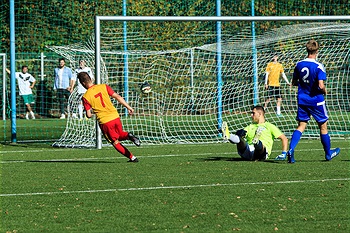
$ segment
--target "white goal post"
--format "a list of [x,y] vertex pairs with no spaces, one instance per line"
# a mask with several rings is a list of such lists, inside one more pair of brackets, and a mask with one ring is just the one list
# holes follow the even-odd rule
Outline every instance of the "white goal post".
[[[312,37],[321,41],[320,61],[325,65],[330,82],[326,84],[331,94],[327,96],[327,106],[332,114],[329,125],[332,136],[347,137],[350,133],[350,108],[344,105],[349,103],[350,73],[349,61],[350,51],[350,16],[275,16],[233,17],[229,16],[213,17],[186,17],[120,16],[95,16],[95,35],[86,42],[68,46],[54,46],[50,48],[68,59],[73,64],[77,64],[78,58],[84,57],[90,67],[95,69],[96,83],[110,83],[136,110],[135,116],[128,116],[124,109],[116,105],[121,116],[125,130],[133,132],[146,144],[165,143],[188,143],[221,142],[222,138],[219,129],[222,121],[227,121],[232,132],[249,124],[249,114],[251,107],[255,104],[265,105],[266,93],[263,87],[261,78],[267,64],[276,52],[281,56],[279,60],[284,66],[289,80],[295,63],[306,56],[303,45]],[[110,31],[101,31],[101,23],[122,22],[188,22],[199,21],[203,22],[260,21],[308,21],[308,23],[288,25],[277,28],[272,28],[262,35],[252,36],[249,29],[231,35],[223,40],[218,36],[216,42],[194,47],[160,51],[127,49],[123,50],[123,43],[127,40],[143,39],[142,35],[136,34],[126,38],[122,27],[116,27]],[[98,149],[104,144],[99,129],[93,121],[78,121],[68,118],[66,131],[55,145],[76,147],[83,146],[92,146],[93,141]],[[295,115],[296,111],[296,89],[291,89],[281,80],[284,95],[282,106],[285,115],[281,118],[275,117],[273,103],[267,108],[267,119],[279,126],[288,137],[296,127]],[[318,137],[317,125],[310,122],[305,137]],[[138,88],[143,81],[147,81],[151,84],[152,92],[144,95]],[[76,108],[76,90],[71,97],[71,102],[68,112]],[[92,132],[87,127],[96,127],[96,132]],[[251,52],[256,48],[255,57]],[[129,80],[123,78],[129,75]],[[218,61],[223,62],[218,66]]]

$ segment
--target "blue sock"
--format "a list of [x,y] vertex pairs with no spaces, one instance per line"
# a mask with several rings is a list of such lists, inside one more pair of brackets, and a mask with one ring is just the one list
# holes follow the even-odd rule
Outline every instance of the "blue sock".
[[293,133],[290,143],[290,147],[289,145],[290,151],[291,149],[293,152],[296,147],[302,135],[302,134],[299,130],[295,130]]
[[326,155],[330,155],[331,154],[330,152],[331,146],[331,142],[329,134],[328,133],[326,134],[320,134],[321,140],[321,144],[322,142],[324,150],[326,154]]

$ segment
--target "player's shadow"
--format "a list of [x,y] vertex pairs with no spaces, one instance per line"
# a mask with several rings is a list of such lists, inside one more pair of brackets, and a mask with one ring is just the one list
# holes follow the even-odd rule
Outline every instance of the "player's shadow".
[[256,161],[246,160],[241,158],[223,157],[209,157],[207,158],[198,158],[198,160],[205,161],[220,161],[237,162],[261,162],[274,163],[278,164],[278,163],[282,164],[283,161],[267,160],[262,161],[254,160]]
[[231,162],[240,161],[246,161],[240,158],[225,157],[221,157],[217,156],[215,157],[199,158],[198,159],[198,160],[205,161],[227,161]]
[[113,163],[116,161],[102,161],[94,160],[96,161],[88,160],[27,160],[23,162],[36,163],[83,163],[81,164],[90,163]]

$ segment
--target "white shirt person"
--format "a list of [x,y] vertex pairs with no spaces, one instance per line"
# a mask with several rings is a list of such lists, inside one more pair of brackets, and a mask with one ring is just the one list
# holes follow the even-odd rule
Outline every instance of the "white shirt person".
[[[79,61],[79,67],[76,69],[75,70],[73,74],[73,78],[72,79],[76,81],[77,77],[77,76],[80,72],[84,72],[88,73],[88,74],[92,80],[94,80],[94,76],[92,72],[91,68],[86,66],[86,61],[82,59],[80,60]],[[78,83],[77,87],[79,103],[78,106],[79,119],[83,119],[83,105],[81,101],[82,94],[83,95],[86,91],[86,89],[82,86],[80,82],[76,82]],[[73,118],[77,118],[76,114],[74,112],[72,116]]]
[[[24,103],[25,104],[27,109],[26,112],[26,119],[29,119],[29,113],[31,117],[31,118],[35,120],[35,116],[33,111],[31,105],[35,103],[33,95],[32,88],[34,88],[35,82],[36,84],[36,79],[29,73],[28,72],[28,66],[23,65],[25,66],[22,66],[22,72],[15,72],[15,76],[17,80],[19,91],[19,95],[22,96]],[[10,70],[6,68],[6,70],[10,75]]]

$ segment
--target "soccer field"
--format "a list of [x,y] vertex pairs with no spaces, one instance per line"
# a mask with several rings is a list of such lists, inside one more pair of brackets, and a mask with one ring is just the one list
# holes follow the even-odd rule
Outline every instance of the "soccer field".
[[0,194],[1,206],[1,223],[0,232],[230,232],[234,231],[251,232],[349,232],[350,175],[349,170],[350,140],[333,140],[332,147],[341,147],[341,154],[329,163],[325,161],[321,143],[317,140],[305,140],[300,142],[295,153],[296,164],[289,164],[285,161],[276,161],[272,159],[280,153],[280,142],[276,140],[272,157],[269,161],[261,162],[242,161],[236,153],[236,147],[230,143],[216,144],[161,145],[134,147],[128,147],[139,159],[140,163],[127,163],[127,159],[119,154],[111,147],[100,150],[92,149],[63,149],[42,145],[1,145],[1,190]]

